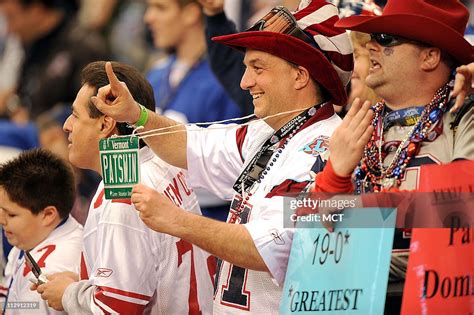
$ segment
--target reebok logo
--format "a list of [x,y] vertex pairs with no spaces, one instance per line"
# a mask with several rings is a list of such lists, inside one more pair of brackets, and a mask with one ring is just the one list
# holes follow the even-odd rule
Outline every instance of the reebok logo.
[[113,270],[106,268],[98,268],[96,272],[96,277],[100,277],[107,278],[113,273]]

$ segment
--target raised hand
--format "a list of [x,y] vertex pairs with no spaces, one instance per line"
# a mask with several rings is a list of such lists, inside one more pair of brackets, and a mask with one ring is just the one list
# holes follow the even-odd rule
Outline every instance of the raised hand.
[[99,111],[119,122],[135,123],[140,118],[140,108],[133,98],[125,83],[120,82],[113,71],[111,62],[106,62],[105,67],[110,84],[99,89],[97,94],[98,95],[90,99]]
[[198,2],[202,5],[204,14],[208,16],[213,16],[221,13],[224,12],[224,0],[198,0]]
[[133,186],[131,200],[135,207],[140,213],[140,217],[145,224],[154,231],[171,233],[172,228],[171,226],[176,216],[181,210],[164,195],[158,192],[153,189],[141,184]]
[[364,148],[370,139],[373,131],[371,124],[374,112],[370,108],[371,104],[367,101],[362,104],[360,99],[356,98],[340,126],[333,133],[329,141],[329,147],[330,157],[334,172],[340,176],[346,176],[351,175],[355,168],[361,160]]
[[455,113],[464,103],[465,97],[473,93],[474,87],[474,63],[469,63],[471,64],[461,66],[456,69],[455,83],[453,88],[452,97],[455,97],[456,99],[454,106],[450,110],[451,113]]

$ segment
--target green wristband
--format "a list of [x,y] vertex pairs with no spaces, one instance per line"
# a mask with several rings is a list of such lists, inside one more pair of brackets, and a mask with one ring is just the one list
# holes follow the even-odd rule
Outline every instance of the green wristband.
[[145,125],[148,120],[148,112],[146,108],[143,105],[139,104],[138,104],[140,107],[140,115],[138,120],[134,124],[135,127],[140,127]]

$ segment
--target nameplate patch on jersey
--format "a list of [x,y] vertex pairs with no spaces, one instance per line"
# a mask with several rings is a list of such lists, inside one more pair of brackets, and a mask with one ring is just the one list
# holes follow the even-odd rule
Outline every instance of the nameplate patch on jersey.
[[109,138],[100,140],[99,145],[102,177],[104,182],[105,194],[105,199],[126,199],[131,197],[132,187],[140,182],[139,156],[139,140],[137,136],[129,137],[123,137]]

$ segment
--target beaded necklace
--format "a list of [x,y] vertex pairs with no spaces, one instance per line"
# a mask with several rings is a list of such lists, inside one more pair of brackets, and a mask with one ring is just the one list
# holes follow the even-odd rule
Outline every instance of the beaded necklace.
[[373,106],[375,115],[372,124],[374,128],[371,139],[364,149],[364,155],[359,166],[355,170],[356,193],[372,192],[378,192],[385,188],[387,190],[393,187],[398,187],[405,174],[405,170],[414,156],[419,152],[422,142],[427,139],[431,141],[437,138],[442,131],[439,124],[442,124],[442,118],[447,109],[449,89],[450,85],[446,84],[437,91],[429,104],[424,107],[419,120],[409,131],[405,137],[401,140],[390,163],[385,167],[383,163],[388,154],[388,150],[384,150],[384,137],[383,114],[385,106],[385,101],[380,102]]
[[233,189],[243,198],[240,202],[234,209],[230,208],[231,217],[228,223],[235,223],[249,201],[251,197],[257,190],[259,185],[282,154],[289,141],[294,137],[305,123],[317,114],[318,110],[326,105],[331,106],[329,103],[325,102],[316,105],[306,110],[294,118],[277,131],[269,138],[265,142],[242,172],[237,180],[234,184]]

